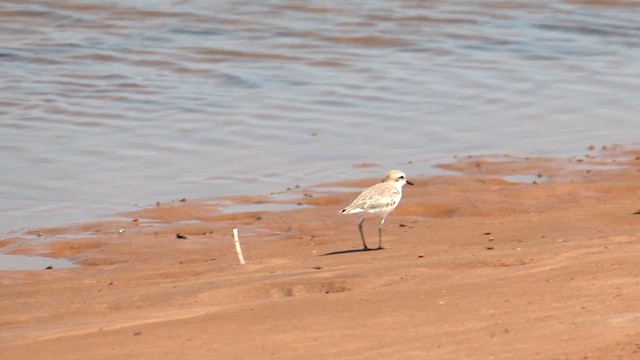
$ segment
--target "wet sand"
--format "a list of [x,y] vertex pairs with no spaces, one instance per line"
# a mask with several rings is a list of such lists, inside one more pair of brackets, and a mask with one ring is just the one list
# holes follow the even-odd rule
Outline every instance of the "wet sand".
[[[640,357],[640,215],[634,214],[640,207],[640,150],[612,147],[587,151],[587,157],[567,159],[471,156],[440,166],[452,175],[410,179],[417,185],[405,188],[404,200],[386,220],[383,251],[362,252],[355,218],[336,213],[374,179],[297,189],[277,196],[178,201],[127,214],[117,220],[46,229],[34,229],[30,234],[0,241],[4,253],[43,255],[68,258],[83,266],[69,269],[0,272],[0,359],[234,358],[238,359],[281,358],[300,359],[465,359],[628,359]],[[225,213],[221,201],[252,205],[250,209],[289,204],[294,210]],[[231,228],[238,226],[247,264],[239,265],[231,237]],[[375,243],[375,226],[368,225],[368,237]],[[337,191],[338,187],[350,187],[353,191]]]

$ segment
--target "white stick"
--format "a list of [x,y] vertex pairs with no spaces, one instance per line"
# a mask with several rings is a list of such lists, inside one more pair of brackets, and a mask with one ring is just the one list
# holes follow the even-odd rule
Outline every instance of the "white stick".
[[242,251],[238,235],[238,231],[237,228],[233,228],[233,235],[236,249],[240,263],[244,266],[245,262]]

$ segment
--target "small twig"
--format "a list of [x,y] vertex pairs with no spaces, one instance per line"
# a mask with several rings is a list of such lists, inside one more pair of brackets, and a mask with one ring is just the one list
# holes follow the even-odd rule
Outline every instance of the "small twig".
[[238,231],[237,228],[233,228],[233,235],[236,249],[240,263],[244,266],[245,262],[244,258],[239,239],[238,235]]

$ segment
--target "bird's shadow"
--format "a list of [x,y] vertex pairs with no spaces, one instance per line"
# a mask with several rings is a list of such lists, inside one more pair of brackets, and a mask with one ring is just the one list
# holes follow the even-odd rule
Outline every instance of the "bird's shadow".
[[319,256],[329,256],[345,254],[363,252],[373,252],[377,251],[386,250],[386,248],[381,248],[377,249],[353,249],[337,251],[326,253]]

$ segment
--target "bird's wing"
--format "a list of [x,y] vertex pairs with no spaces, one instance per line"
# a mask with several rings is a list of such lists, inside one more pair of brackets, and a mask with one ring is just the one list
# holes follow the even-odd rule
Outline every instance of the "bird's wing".
[[372,211],[394,207],[398,202],[400,193],[395,186],[385,183],[380,183],[369,188],[364,191],[349,205],[340,212],[345,213],[353,213],[367,211]]

